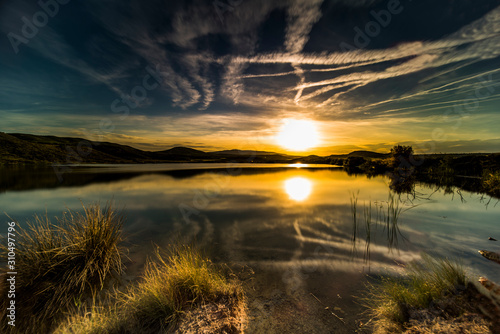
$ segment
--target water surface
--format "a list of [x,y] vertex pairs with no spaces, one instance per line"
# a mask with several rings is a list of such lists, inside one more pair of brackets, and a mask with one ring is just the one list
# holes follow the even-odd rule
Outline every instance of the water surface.
[[[414,195],[391,194],[388,186],[390,181],[384,176],[369,178],[363,175],[349,175],[341,169],[323,165],[316,166],[197,164],[165,164],[161,165],[123,165],[79,166],[64,174],[62,180],[56,177],[52,169],[4,168],[0,170],[0,209],[21,224],[36,213],[59,217],[65,209],[80,210],[82,203],[114,201],[115,206],[122,209],[127,218],[124,229],[130,250],[129,277],[139,276],[145,261],[155,246],[166,247],[174,241],[196,241],[214,261],[227,263],[237,272],[248,279],[250,312],[255,319],[250,326],[250,332],[353,332],[360,307],[352,296],[359,294],[367,277],[399,270],[398,264],[418,259],[422,251],[459,260],[467,266],[473,276],[484,276],[500,282],[500,273],[477,253],[481,249],[499,251],[500,245],[487,240],[491,236],[500,240],[500,207],[495,200],[480,194],[444,190],[428,185],[416,185]],[[384,220],[391,197],[402,212],[397,223],[387,225]],[[353,222],[352,199],[357,199],[357,220]],[[371,223],[367,225],[366,218],[371,212]]]

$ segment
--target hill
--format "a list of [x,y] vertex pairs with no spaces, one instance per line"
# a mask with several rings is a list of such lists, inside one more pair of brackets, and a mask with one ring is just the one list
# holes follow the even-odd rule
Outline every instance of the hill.
[[48,136],[41,136],[26,134],[8,134],[0,132],[0,163],[92,163],[96,162],[103,163],[119,163],[152,162],[152,159],[147,152],[136,149],[129,146],[106,142],[97,143],[88,141],[80,138]]
[[335,154],[328,156],[332,159],[344,159],[350,157],[362,157],[368,159],[381,159],[390,157],[390,153],[377,153],[377,152],[358,150],[360,151],[354,151],[350,153],[346,154]]
[[211,152],[212,154],[221,155],[270,155],[280,155],[280,154],[273,152],[263,151],[259,151],[245,150],[231,149],[233,150],[228,150]]
[[342,155],[333,155],[325,157],[314,155],[304,156],[290,155],[265,151],[239,150],[228,150],[208,152],[185,147],[176,147],[161,151],[145,151],[128,146],[109,142],[93,142],[80,138],[34,135],[30,134],[14,133],[9,134],[0,132],[0,164],[38,163],[45,164],[57,163],[63,164],[102,163],[151,163],[174,162],[208,162],[267,163],[306,163],[329,164],[336,158],[341,159],[353,156],[358,156],[366,158],[384,158],[389,155],[366,151],[357,151]]
[[176,147],[163,151],[149,152],[150,157],[154,158],[155,160],[168,161],[190,161],[200,159],[210,159],[209,154],[202,151],[190,148],[182,147]]
[[369,151],[353,151],[346,156],[351,157],[355,157],[372,158],[370,159],[379,158],[388,158],[390,155],[390,153],[380,153]]
[[38,163],[45,164],[57,163],[64,164],[103,163],[151,163],[174,162],[220,162],[289,163],[300,157],[272,152],[243,150],[231,150],[212,152],[207,152],[185,147],[176,147],[166,150],[153,152],[136,149],[130,146],[107,142],[98,142],[88,141],[82,138],[47,136],[17,133],[6,134],[0,131],[0,164]]

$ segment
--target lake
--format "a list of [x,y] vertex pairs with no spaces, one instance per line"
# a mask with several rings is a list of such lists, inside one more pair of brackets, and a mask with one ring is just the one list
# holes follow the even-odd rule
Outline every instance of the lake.
[[[356,296],[360,295],[368,278],[401,270],[400,264],[419,258],[422,251],[458,260],[464,264],[473,276],[484,276],[500,282],[500,272],[477,252],[482,249],[499,251],[500,245],[487,239],[491,236],[500,239],[500,206],[497,199],[456,189],[440,189],[434,186],[417,184],[413,195],[393,195],[389,189],[389,178],[382,176],[369,178],[365,175],[350,175],[340,168],[324,165],[239,164],[159,164],[155,165],[91,165],[72,167],[58,177],[52,168],[4,167],[0,169],[0,208],[4,221],[16,220],[22,225],[35,215],[61,216],[64,210],[81,210],[82,204],[112,201],[126,216],[125,231],[128,249],[127,276],[131,281],[140,274],[147,257],[152,255],[155,245],[166,247],[175,242],[196,242],[214,262],[227,263],[247,285],[250,321],[248,332],[300,332],[333,333],[352,332],[362,309]],[[387,209],[391,207],[401,212],[397,221],[386,222]],[[353,203],[356,203],[356,224],[353,218]],[[371,215],[371,223],[367,224],[365,219]]]

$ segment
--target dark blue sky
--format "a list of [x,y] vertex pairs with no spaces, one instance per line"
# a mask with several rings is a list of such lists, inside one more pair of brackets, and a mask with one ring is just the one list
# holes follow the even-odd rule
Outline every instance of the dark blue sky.
[[47,0],[37,1],[0,0],[0,131],[74,136],[113,141],[153,150],[179,145],[208,150],[231,148],[252,148],[280,150],[274,139],[285,119],[307,119],[317,124],[321,140],[313,152],[323,154],[362,149],[385,151],[395,143],[412,144],[421,152],[445,152],[500,151],[499,121],[500,75],[500,1],[334,0],[255,1],[247,0],[187,1]]

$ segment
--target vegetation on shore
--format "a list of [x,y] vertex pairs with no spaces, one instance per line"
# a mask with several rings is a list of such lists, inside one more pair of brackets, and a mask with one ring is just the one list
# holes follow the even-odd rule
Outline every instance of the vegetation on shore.
[[330,163],[343,166],[348,173],[361,173],[369,176],[386,175],[390,178],[390,188],[397,193],[414,193],[415,183],[438,185],[446,192],[452,192],[456,188],[479,193],[483,193],[500,198],[500,157],[500,153],[482,154],[451,154],[415,155],[411,146],[396,145],[391,149],[391,153],[387,156],[355,156],[333,159]]
[[[98,204],[84,207],[83,213],[66,212],[56,223],[51,223],[48,218],[35,217],[35,221],[23,229],[16,226],[16,269],[20,274],[16,276],[16,327],[8,326],[6,321],[7,297],[0,300],[1,333],[50,333],[54,331],[61,333],[158,333],[174,329],[186,315],[205,305],[217,305],[218,309],[224,309],[209,326],[223,326],[227,333],[239,333],[244,323],[244,295],[240,285],[227,279],[223,271],[204,257],[194,247],[176,246],[167,257],[158,250],[155,259],[148,261],[143,277],[135,284],[123,286],[121,276],[124,271],[122,261],[124,250],[121,245],[123,240],[122,231],[123,218],[109,205],[102,207]],[[0,281],[0,294],[6,297],[9,286],[3,277]],[[8,249],[2,239],[0,254],[5,259]],[[6,270],[2,269],[1,277],[6,275]],[[183,326],[192,326],[184,322]]]
[[404,276],[396,277],[383,277],[380,282],[368,285],[369,294],[363,299],[372,318],[374,333],[380,333],[475,333],[489,333],[490,319],[484,316],[477,301],[482,300],[477,289],[469,280],[462,266],[447,259],[437,259],[425,254],[420,262],[413,262],[408,265]]
[[482,180],[482,185],[486,192],[493,195],[497,197],[500,197],[500,171],[496,170],[498,171],[485,171]]
[[145,272],[142,278],[138,283],[127,288],[125,292],[114,291],[107,305],[94,306],[92,312],[88,313],[84,310],[75,314],[59,327],[54,333],[163,333],[175,331],[186,312],[201,305],[212,304],[223,304],[227,315],[232,315],[233,321],[229,319],[217,319],[217,323],[209,324],[213,329],[222,326],[226,333],[237,333],[242,329],[243,323],[235,318],[244,318],[244,297],[240,285],[227,279],[215,265],[203,257],[196,249],[186,246],[178,247],[166,258],[157,251],[155,260],[150,260],[147,264]]
[[[66,311],[90,298],[94,297],[112,281],[118,279],[122,272],[122,250],[120,244],[122,240],[121,227],[124,219],[109,206],[102,208],[98,205],[84,206],[84,213],[67,212],[55,225],[46,217],[35,216],[35,221],[26,228],[16,227],[16,245],[15,268],[20,274],[16,276],[16,327],[7,326],[6,313],[8,298],[1,298],[0,303],[1,332],[6,333],[13,330],[20,333],[44,333],[49,331],[52,325],[61,319]],[[0,281],[0,295],[7,296],[8,282],[3,277]],[[0,248],[1,258],[5,259],[8,251],[6,243],[2,242]],[[2,276],[6,275],[6,269],[2,268]]]

